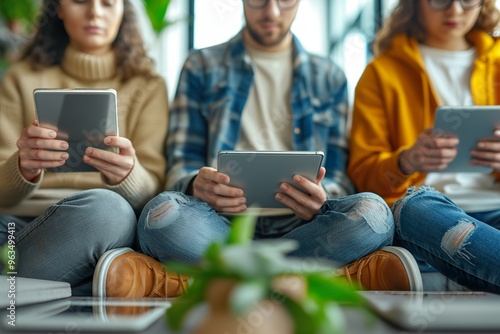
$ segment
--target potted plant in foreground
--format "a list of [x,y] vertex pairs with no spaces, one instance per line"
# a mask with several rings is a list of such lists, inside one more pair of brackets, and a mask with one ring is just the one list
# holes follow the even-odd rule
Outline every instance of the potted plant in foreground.
[[350,285],[342,278],[333,276],[333,267],[328,263],[315,259],[301,259],[286,257],[285,254],[297,247],[294,240],[274,240],[252,241],[255,219],[248,216],[235,219],[228,239],[225,245],[213,243],[208,249],[202,262],[196,265],[177,263],[169,263],[169,269],[194,278],[185,294],[176,300],[167,312],[167,320],[170,327],[175,330],[181,329],[188,313],[197,306],[206,302],[208,309],[206,320],[199,323],[195,333],[235,333],[239,332],[280,334],[291,333],[304,334],[337,333],[342,331],[344,321],[338,303],[348,303],[352,305],[362,305],[362,300]]

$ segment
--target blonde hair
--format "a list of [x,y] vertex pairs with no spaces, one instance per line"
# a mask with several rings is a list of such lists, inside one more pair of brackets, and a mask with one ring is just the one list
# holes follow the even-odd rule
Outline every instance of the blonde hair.
[[[420,41],[424,40],[425,34],[425,29],[422,25],[419,19],[420,12],[419,9],[419,1],[427,1],[425,0],[399,0],[399,2],[386,20],[376,36],[373,45],[373,50],[375,55],[379,55],[387,50],[391,47],[393,36],[404,33]],[[500,12],[495,4],[495,0],[484,0],[479,16],[473,28],[482,30],[491,34],[496,30],[500,20]]]

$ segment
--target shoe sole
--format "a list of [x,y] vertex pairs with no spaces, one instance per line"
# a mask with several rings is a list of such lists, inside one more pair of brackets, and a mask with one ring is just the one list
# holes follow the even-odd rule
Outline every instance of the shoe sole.
[[109,267],[114,259],[120,255],[129,252],[135,252],[130,248],[126,247],[124,248],[120,248],[107,251],[100,257],[98,261],[94,272],[92,286],[92,295],[95,297],[106,297],[106,280],[107,274]]
[[406,270],[410,285],[410,291],[423,291],[423,283],[420,271],[417,263],[415,259],[411,253],[407,250],[403,248],[399,247],[391,246],[387,246],[381,249],[381,250],[389,252],[394,254],[399,257],[403,264]]

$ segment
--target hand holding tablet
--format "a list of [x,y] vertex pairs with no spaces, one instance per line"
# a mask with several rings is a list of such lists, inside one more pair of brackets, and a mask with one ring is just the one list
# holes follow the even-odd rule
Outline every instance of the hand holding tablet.
[[222,151],[218,153],[217,171],[227,174],[230,178],[230,185],[242,189],[247,200],[247,207],[270,208],[283,208],[287,207],[275,199],[276,193],[281,192],[280,188],[280,184],[284,182],[295,186],[293,175],[300,175],[314,182],[318,175],[324,156],[323,152],[295,151],[276,152],[274,151]]
[[61,147],[60,153],[66,151],[69,155],[63,166],[45,169],[51,172],[81,172],[98,171],[95,167],[85,163],[83,157],[88,146],[106,150],[112,149],[103,142],[106,136],[118,136],[118,121],[116,95],[116,91],[112,89],[35,89],[34,94],[35,105],[39,126],[53,130],[57,133],[56,139],[66,142],[69,146],[65,149]]
[[473,172],[488,173],[492,171],[492,168],[486,166],[474,165],[471,162],[471,151],[477,149],[478,142],[483,141],[499,141],[499,139],[493,136],[495,129],[500,128],[500,106],[441,106],[436,111],[434,129],[435,135],[451,135],[459,138],[459,144],[457,148],[457,154],[454,160],[448,164],[448,168],[435,172]]

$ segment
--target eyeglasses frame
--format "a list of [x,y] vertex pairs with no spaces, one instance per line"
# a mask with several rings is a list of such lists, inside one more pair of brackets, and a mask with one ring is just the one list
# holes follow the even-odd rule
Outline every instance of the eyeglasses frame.
[[459,1],[461,5],[463,10],[470,10],[481,7],[484,3],[484,0],[480,0],[478,3],[472,6],[465,6],[463,0],[447,0],[449,1],[447,5],[441,8],[437,8],[432,6],[432,0],[428,0],[431,9],[438,11],[445,11],[449,9],[453,3],[455,1]]
[[[250,2],[253,0],[245,0],[245,2],[250,8],[255,9],[262,9],[266,7],[269,3],[270,0],[265,0],[263,4],[259,6],[255,5]],[[299,1],[300,0],[295,0],[295,1],[292,6],[291,4],[289,7],[282,7],[281,2],[282,1],[276,0],[278,7],[281,10],[289,10],[296,6]]]

